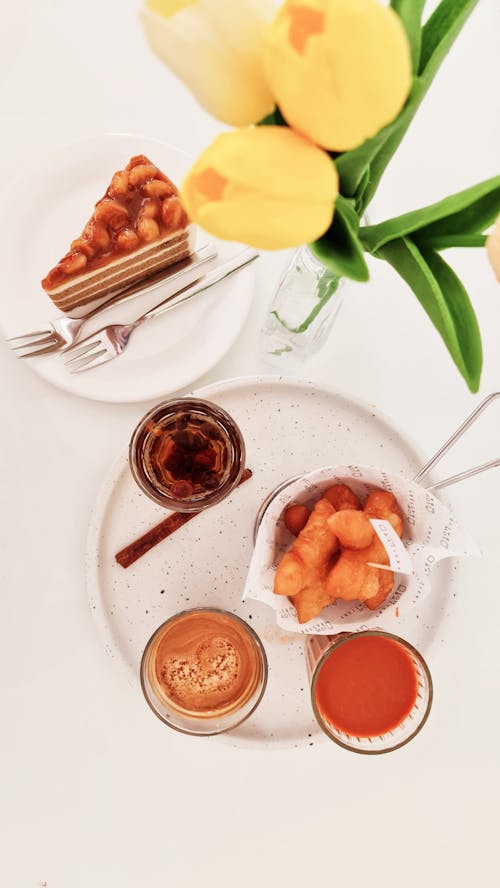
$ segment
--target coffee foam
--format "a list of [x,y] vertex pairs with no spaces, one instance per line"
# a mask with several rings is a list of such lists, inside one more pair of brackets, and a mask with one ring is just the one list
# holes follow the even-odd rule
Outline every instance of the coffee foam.
[[209,611],[201,611],[181,615],[165,627],[164,633],[160,633],[154,652],[154,680],[156,693],[177,710],[196,714],[200,716],[225,714],[242,706],[255,690],[261,674],[261,660],[253,638],[243,624],[228,615]]

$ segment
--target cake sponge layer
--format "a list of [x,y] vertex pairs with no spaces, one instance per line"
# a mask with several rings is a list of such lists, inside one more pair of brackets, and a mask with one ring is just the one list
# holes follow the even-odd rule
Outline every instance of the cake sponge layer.
[[130,255],[122,258],[104,267],[70,280],[67,284],[47,293],[60,310],[67,313],[77,308],[99,300],[125,289],[134,283],[156,272],[188,257],[191,253],[190,234],[186,230],[181,233],[164,241],[157,242]]

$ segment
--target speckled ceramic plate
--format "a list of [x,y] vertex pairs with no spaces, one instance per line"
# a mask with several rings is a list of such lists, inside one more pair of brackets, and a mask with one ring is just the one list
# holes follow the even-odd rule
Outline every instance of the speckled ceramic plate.
[[[269,663],[269,682],[265,697],[253,716],[233,733],[212,738],[212,742],[228,742],[236,746],[270,746],[293,747],[311,745],[325,737],[312,718],[304,658],[304,638],[278,630],[272,609],[253,601],[240,601],[252,552],[254,519],[264,497],[282,480],[326,464],[355,463],[374,464],[411,478],[425,461],[389,420],[372,407],[348,398],[315,383],[274,377],[251,377],[222,382],[199,390],[197,394],[214,400],[230,412],[242,429],[247,449],[247,463],[254,473],[253,478],[235,491],[227,500],[193,520],[126,570],[116,564],[114,554],[164,517],[166,512],[145,497],[132,480],[125,454],[117,461],[105,483],[91,520],[87,557],[87,572],[90,603],[109,655],[127,665],[130,683],[140,695],[139,666],[145,643],[159,624],[176,612],[193,606],[216,605],[238,614],[253,626],[265,645]],[[426,598],[417,612],[402,619],[401,634],[426,653],[434,640],[449,606],[454,568],[444,561],[433,574],[433,593]]]

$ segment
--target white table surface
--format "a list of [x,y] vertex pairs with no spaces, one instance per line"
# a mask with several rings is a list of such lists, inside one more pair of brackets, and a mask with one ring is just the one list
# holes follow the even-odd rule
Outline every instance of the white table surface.
[[[89,512],[107,469],[147,405],[115,406],[74,399],[44,384],[4,346],[0,347],[2,479],[0,637],[0,883],[3,888],[125,888],[331,884],[345,881],[357,887],[496,885],[500,779],[498,750],[500,683],[498,628],[500,624],[499,471],[466,482],[453,493],[454,508],[484,549],[484,558],[467,566],[443,644],[431,653],[436,693],[431,719],[418,740],[393,755],[369,758],[349,754],[328,743],[301,750],[272,753],[244,751],[174,735],[155,719],[106,658],[88,611],[83,572],[83,554]],[[0,99],[3,119],[0,160],[4,181],[19,175],[38,153],[79,137],[109,131],[130,131],[155,136],[196,154],[219,129],[147,50],[137,20],[137,0],[48,0],[1,3]],[[424,452],[430,454],[479,400],[469,394],[415,298],[388,267],[373,261],[369,285],[350,286],[340,318],[327,347],[306,366],[307,374],[385,409]],[[385,180],[376,201],[376,218],[410,209],[499,172],[498,43],[500,12],[497,0],[482,0],[446,63]],[[482,251],[448,254],[471,294],[484,335],[485,359],[481,396],[500,388],[500,292]],[[203,382],[263,370],[256,357],[259,322],[286,256],[277,254],[261,259],[254,305],[243,336]],[[467,438],[443,469],[455,470],[500,454],[499,404]]]

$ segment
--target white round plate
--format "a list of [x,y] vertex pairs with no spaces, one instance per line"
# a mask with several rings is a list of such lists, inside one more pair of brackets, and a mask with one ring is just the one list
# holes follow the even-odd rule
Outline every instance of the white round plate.
[[[73,143],[42,161],[31,171],[25,171],[3,205],[3,218],[8,220],[0,241],[3,297],[0,322],[6,338],[46,327],[48,321],[60,314],[41,287],[40,281],[67,250],[71,241],[80,234],[97,201],[104,193],[114,172],[125,165],[134,154],[144,153],[178,185],[192,162],[188,155],[158,141],[134,135],[111,134]],[[71,393],[101,401],[132,402],[161,397],[192,383],[220,360],[233,343],[245,322],[251,302],[254,278],[253,268],[249,267],[241,270],[191,302],[143,325],[135,334],[126,352],[117,359],[90,371],[72,375],[65,369],[60,356],[56,354],[27,359],[33,370],[49,382]],[[129,321],[149,307],[138,298],[125,305],[114,307],[92,324],[94,330],[106,323]],[[217,242],[218,263],[235,253],[235,245]],[[198,244],[209,239],[198,233]]]
[[[171,615],[186,608],[207,605],[219,606],[233,612],[249,622],[261,637],[269,659],[269,682],[263,701],[248,721],[233,732],[212,739],[238,746],[292,747],[310,745],[324,736],[313,719],[303,653],[304,637],[284,632],[276,627],[274,611],[256,601],[240,601],[253,548],[254,519],[265,496],[282,480],[327,464],[363,463],[377,465],[411,478],[425,462],[400,432],[377,410],[318,384],[276,377],[248,377],[223,382],[203,388],[196,393],[212,399],[229,411],[242,429],[247,449],[247,464],[254,476],[223,502],[198,516],[126,570],[114,562],[116,553],[166,516],[164,510],[145,497],[132,479],[125,454],[117,461],[104,485],[91,520],[87,552],[87,576],[90,604],[110,655],[128,666],[129,681],[140,695],[139,666],[145,643],[156,628]],[[449,607],[453,569],[449,562],[442,562],[433,575],[433,591],[411,615],[409,609],[402,609],[400,634],[426,654]]]

